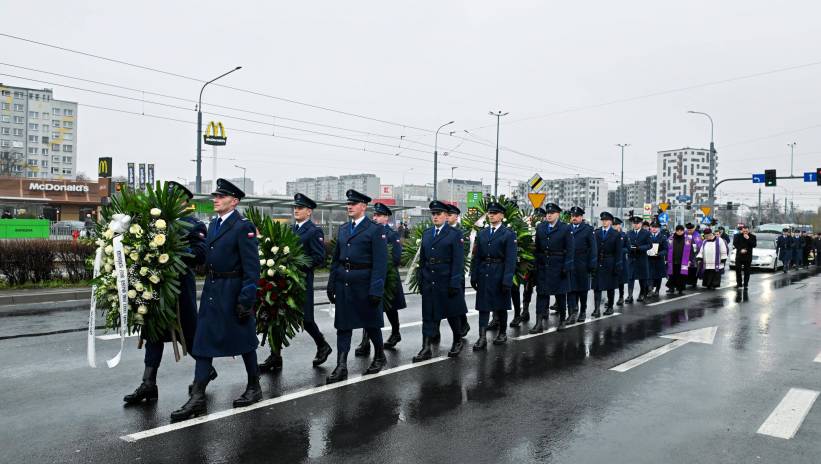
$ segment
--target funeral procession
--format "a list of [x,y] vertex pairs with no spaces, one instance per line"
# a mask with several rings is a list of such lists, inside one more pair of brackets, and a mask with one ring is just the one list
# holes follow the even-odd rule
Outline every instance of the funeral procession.
[[0,463],[567,463],[572,464],[821,463],[821,99],[820,4],[698,0],[684,4],[594,2],[311,2],[178,3],[46,2],[35,5],[9,2],[0,39],[0,306]]

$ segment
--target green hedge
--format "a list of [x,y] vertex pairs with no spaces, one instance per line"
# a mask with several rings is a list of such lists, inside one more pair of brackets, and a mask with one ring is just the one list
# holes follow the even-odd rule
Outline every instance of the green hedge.
[[86,243],[73,241],[32,240],[23,239],[19,240],[0,240],[0,273],[8,285],[12,286],[24,284],[28,282],[37,283],[55,279],[76,282],[87,280],[91,278],[91,270],[87,264],[90,260],[95,250],[94,245]]

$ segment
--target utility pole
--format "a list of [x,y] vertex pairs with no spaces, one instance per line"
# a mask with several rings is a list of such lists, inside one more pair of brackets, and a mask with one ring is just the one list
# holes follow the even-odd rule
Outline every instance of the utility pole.
[[456,121],[451,121],[441,125],[437,130],[435,134],[434,165],[433,190],[433,200],[437,200],[437,191],[438,169],[438,135],[440,130],[444,127],[454,123]]
[[201,109],[202,103],[202,95],[206,86],[223,77],[242,68],[238,66],[233,69],[207,82],[203,85],[199,94],[199,98],[197,108],[198,117],[197,118],[197,138],[196,161],[196,170],[195,187],[196,193],[201,193],[201,183],[202,179],[201,175],[202,155],[201,151],[202,149],[202,113]]
[[771,206],[771,219],[770,217],[771,222],[776,222],[775,218],[776,216],[776,202],[775,193],[773,193],[773,196]]
[[762,208],[761,203],[762,191],[760,187],[759,186],[758,193],[758,224],[756,225],[761,225],[759,224],[763,223]]
[[494,186],[494,196],[498,197],[498,178],[499,156],[499,146],[500,124],[500,118],[509,114],[508,112],[503,113],[500,109],[499,111],[495,113],[492,111],[489,112],[489,115],[497,117],[497,126],[496,149],[495,163]]
[[794,166],[794,146],[798,143],[794,142],[791,142],[793,143],[786,144],[790,147],[791,151],[791,156],[790,173],[790,177],[794,176],[793,170]]
[[617,144],[615,145],[621,148],[621,170],[620,191],[618,188],[616,192],[620,192],[619,199],[619,217],[623,219],[623,209],[625,205],[625,197],[624,174],[624,148],[631,145],[629,144]]
[[716,168],[715,161],[714,130],[714,125],[712,117],[707,113],[695,111],[688,111],[688,113],[695,114],[700,114],[705,116],[710,120],[711,134],[710,140],[709,165],[708,196],[708,205],[710,208],[712,213],[715,207],[715,184],[716,180],[715,169]]

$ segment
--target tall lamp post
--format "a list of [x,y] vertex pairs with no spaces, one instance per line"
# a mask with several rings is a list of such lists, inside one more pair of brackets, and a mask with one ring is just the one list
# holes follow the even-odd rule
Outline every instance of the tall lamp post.
[[620,187],[616,191],[620,193],[619,196],[619,217],[623,220],[623,210],[625,201],[625,197],[626,191],[624,183],[624,148],[630,146],[630,144],[616,144],[621,150],[621,172]]
[[242,190],[245,191],[246,189],[246,168],[238,165],[234,165],[234,167],[241,169],[242,169],[243,173],[243,185]]
[[509,114],[508,112],[503,112],[500,110],[496,112],[490,111],[489,115],[497,117],[497,135],[496,140],[495,163],[494,186],[494,196],[498,196],[498,177],[499,155],[499,146],[500,124],[500,118]]
[[714,135],[714,125],[713,120],[710,115],[704,112],[692,111],[692,110],[687,113],[694,114],[699,114],[705,116],[709,119],[711,129],[709,163],[708,197],[708,206],[710,209],[711,214],[714,214],[715,192],[715,158]]
[[195,187],[196,193],[201,193],[201,184],[202,180],[201,173],[202,158],[201,154],[202,134],[202,113],[201,109],[202,103],[202,95],[206,86],[227,75],[242,68],[238,66],[233,69],[207,82],[203,85],[199,94],[197,109],[198,116],[197,117],[197,140],[196,163],[196,170]]
[[791,151],[791,156],[790,173],[790,177],[794,176],[793,172],[794,164],[794,148],[797,143],[795,142],[791,142],[793,143],[786,144],[790,147]]
[[433,200],[437,200],[437,188],[438,166],[438,135],[441,129],[449,125],[454,123],[456,121],[451,121],[441,125],[437,130],[435,134],[434,166],[433,189]]

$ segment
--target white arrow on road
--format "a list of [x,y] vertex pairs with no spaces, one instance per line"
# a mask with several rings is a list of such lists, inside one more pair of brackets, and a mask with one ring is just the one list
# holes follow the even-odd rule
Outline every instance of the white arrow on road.
[[611,371],[624,372],[641,365],[664,354],[674,350],[691,342],[706,344],[713,344],[717,329],[717,325],[709,327],[660,336],[663,338],[667,338],[675,341],[658,348],[610,369]]

